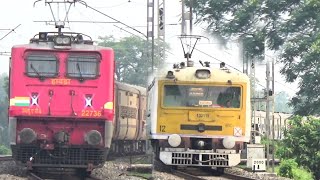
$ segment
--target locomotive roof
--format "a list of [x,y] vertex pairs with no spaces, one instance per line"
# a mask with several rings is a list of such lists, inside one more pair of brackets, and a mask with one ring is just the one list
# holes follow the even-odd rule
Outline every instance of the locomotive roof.
[[[239,72],[230,70],[225,68],[223,69],[212,67],[183,67],[185,68],[176,69],[172,69],[174,68],[160,70],[160,71],[156,73],[156,78],[160,80],[171,80],[166,77],[168,72],[168,71],[172,71],[175,77],[176,82],[177,81],[189,81],[206,82],[210,81],[219,82],[228,82],[226,81],[230,80],[233,82],[249,82],[249,78],[246,74]],[[210,78],[204,79],[200,79],[195,76],[195,74],[197,70],[210,70],[211,74]]]
[[[17,45],[16,45],[12,48],[24,48],[29,49],[50,50],[54,49],[63,50],[67,50],[71,49],[74,50],[78,50],[95,51],[105,49],[111,49],[111,48],[93,45],[93,42],[91,37],[87,35],[81,33],[71,32],[40,32],[37,34],[31,39],[29,44]],[[55,44],[55,38],[67,38],[68,41],[69,39],[69,43],[65,44],[59,44],[63,46],[63,48],[56,48],[54,47],[58,44]],[[64,48],[64,46],[68,47],[69,48]]]
[[134,85],[132,85],[120,82],[116,82],[116,85],[119,89],[132,92],[139,94],[140,92],[142,95],[146,95],[146,88]]
[[[20,48],[33,49],[46,50],[50,50],[54,49],[54,43],[52,42],[39,42],[37,43],[32,43],[28,44],[18,45],[13,46],[13,48]],[[96,51],[104,49],[113,49],[109,47],[95,46],[97,45],[83,44],[71,44],[71,49],[73,50],[81,50],[92,51]],[[61,49],[62,51],[65,50],[65,49]],[[68,51],[70,49],[66,49]]]

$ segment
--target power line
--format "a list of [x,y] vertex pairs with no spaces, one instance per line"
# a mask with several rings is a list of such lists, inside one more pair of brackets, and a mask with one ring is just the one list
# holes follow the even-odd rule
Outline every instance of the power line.
[[141,38],[141,37],[130,32],[116,25],[113,25],[118,28],[119,28],[119,29],[124,31],[134,36]]
[[293,89],[285,85],[284,84],[277,81],[274,81],[277,83],[290,90],[293,92],[297,92],[293,90],[291,90]]
[[[124,29],[118,26],[114,25],[115,27],[119,28],[119,29],[124,31],[132,35],[142,39],[141,37],[134,34],[128,31],[127,31]],[[166,49],[165,50],[166,52],[174,56],[178,56],[177,55]],[[123,49],[130,49],[128,48],[120,48]]]
[[[120,22],[108,21],[79,21],[81,20],[77,21],[79,20],[70,21],[69,19],[68,23],[72,22],[73,23],[100,23],[98,24],[102,23],[100,24],[105,23],[107,24],[108,23],[118,23]],[[50,23],[54,23],[54,21],[50,20],[52,21],[46,21],[39,20],[35,21],[32,22],[41,22]]]
[[78,2],[89,8],[109,18],[129,28],[137,32],[147,38],[147,36],[143,33],[136,29],[118,20],[100,11],[92,7],[81,1]]
[[123,2],[125,3],[116,4],[118,5],[109,6],[99,7],[94,7],[97,8],[104,9],[118,7],[129,3],[127,2]]
[[[196,48],[194,48],[194,49],[203,54],[216,60],[220,62],[225,62],[207,53]],[[230,65],[226,64],[227,65],[232,68],[242,73],[242,71],[241,71],[235,67],[234,67]],[[183,43],[188,46],[190,45],[185,43]]]
[[0,52],[0,56],[11,56],[10,53],[11,52],[5,52],[7,51],[3,52]]
[[16,29],[22,24],[19,24],[19,25],[12,29],[5,35],[0,39],[0,41],[4,39],[6,37],[13,32],[15,32],[15,28]]

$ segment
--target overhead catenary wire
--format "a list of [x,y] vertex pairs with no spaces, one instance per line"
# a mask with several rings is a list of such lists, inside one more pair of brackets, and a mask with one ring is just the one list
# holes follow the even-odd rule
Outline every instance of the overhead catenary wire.
[[79,1],[79,3],[87,7],[88,8],[93,10],[113,20],[133,30],[136,32],[137,32],[147,38],[147,36],[145,34],[138,30],[118,20],[98,10],[92,7],[87,4],[83,3],[84,2]]
[[11,56],[10,53],[11,52],[3,51],[5,52],[0,52],[0,56]]
[[[109,21],[87,21],[73,20],[72,21],[68,20],[68,23],[72,22],[73,23],[91,23],[96,24],[94,23],[101,24],[116,23],[120,23],[119,22]],[[54,23],[54,21],[47,21],[37,20],[32,22],[41,22],[50,23]]]
[[2,40],[6,37],[13,32],[15,32],[15,31],[21,24],[17,25],[15,28],[11,29],[10,30],[10,31],[1,38],[0,41]]

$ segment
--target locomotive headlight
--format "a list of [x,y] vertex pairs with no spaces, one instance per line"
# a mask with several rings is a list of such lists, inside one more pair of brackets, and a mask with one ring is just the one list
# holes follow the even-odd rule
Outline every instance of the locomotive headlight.
[[63,38],[59,36],[55,38],[55,44],[59,45],[63,44]]
[[19,134],[20,140],[21,142],[25,144],[29,144],[36,140],[37,135],[33,129],[29,128],[25,128],[21,130]]
[[198,142],[197,140],[197,145],[199,148],[203,148],[205,146],[205,142],[203,140],[199,140]]
[[102,140],[102,137],[100,132],[96,130],[92,130],[90,131],[87,133],[86,133],[85,137],[85,141],[90,145],[99,145]]
[[200,79],[205,79],[210,78],[211,74],[210,70],[206,69],[199,69],[197,70],[196,71],[195,76]]
[[65,46],[70,46],[71,44],[71,38],[67,36],[56,36],[54,39],[54,41],[55,45],[62,46],[60,45]]
[[170,146],[174,147],[178,147],[181,143],[181,141],[182,141],[180,136],[177,134],[173,134],[168,137],[168,142]]
[[173,72],[174,71],[168,71],[166,77],[166,78],[170,79],[174,79],[175,77],[175,76]]
[[70,44],[71,44],[71,39],[68,37],[66,37],[61,40],[63,40],[63,44],[67,45]]
[[230,137],[226,137],[222,140],[224,141],[222,142],[224,147],[228,149],[232,149],[235,145],[235,139],[233,137],[229,136]]

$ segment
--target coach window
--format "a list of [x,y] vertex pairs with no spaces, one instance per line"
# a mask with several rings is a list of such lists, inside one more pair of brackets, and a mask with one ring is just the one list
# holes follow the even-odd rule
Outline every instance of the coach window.
[[93,54],[70,54],[67,59],[67,76],[73,78],[78,78],[81,82],[85,79],[93,79],[98,77],[99,75],[99,71],[100,61],[101,59],[99,55]]
[[58,61],[57,57],[53,54],[46,54],[28,53],[25,58],[27,66],[26,67],[26,74],[31,77],[43,78],[48,77],[54,77],[58,75]]

